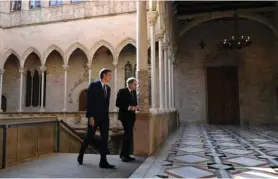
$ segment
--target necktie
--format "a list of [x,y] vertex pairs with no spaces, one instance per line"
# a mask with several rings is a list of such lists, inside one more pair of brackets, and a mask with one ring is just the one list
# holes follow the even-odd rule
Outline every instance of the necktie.
[[107,98],[106,85],[103,85],[104,96],[105,100]]
[[133,96],[133,92],[131,90],[130,92],[132,99],[133,100],[134,100]]

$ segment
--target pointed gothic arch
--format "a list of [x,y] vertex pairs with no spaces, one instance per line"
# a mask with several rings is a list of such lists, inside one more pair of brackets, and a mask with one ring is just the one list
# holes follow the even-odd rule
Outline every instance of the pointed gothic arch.
[[104,40],[102,40],[98,41],[95,45],[94,44],[90,51],[90,56],[89,63],[91,63],[93,59],[95,54],[98,50],[99,48],[104,47],[105,47],[110,50],[111,53],[113,58],[113,63],[115,60],[115,51],[112,45],[108,42]]
[[86,57],[89,62],[89,57],[88,53],[89,55],[87,48],[83,45],[79,43],[74,43],[74,44],[70,46],[67,50],[65,54],[66,57],[64,61],[65,61],[65,64],[68,64],[69,60],[69,59],[71,55],[76,49],[81,49],[79,50],[83,51],[86,56]]
[[134,39],[130,38],[127,38],[125,39],[119,43],[119,44],[116,49],[116,59],[114,60],[116,65],[118,63],[118,59],[121,52],[126,46],[130,44],[131,45],[133,45],[136,49],[136,41]]
[[54,51],[56,51],[60,54],[62,58],[64,63],[65,63],[64,53],[63,50],[56,45],[50,45],[52,46],[48,47],[44,53],[43,60],[44,64],[46,64],[47,59],[50,54]]
[[28,48],[23,54],[22,56],[23,64],[23,68],[24,66],[28,56],[32,53],[35,53],[38,57],[41,64],[42,65],[43,64],[42,60],[41,55],[38,50],[33,47]]
[[10,56],[13,55],[16,57],[17,57],[19,67],[18,65],[19,68],[21,65],[20,57],[18,53],[12,49],[10,49],[6,51],[3,56],[4,61],[1,63],[1,69],[3,69],[5,65],[5,64]]

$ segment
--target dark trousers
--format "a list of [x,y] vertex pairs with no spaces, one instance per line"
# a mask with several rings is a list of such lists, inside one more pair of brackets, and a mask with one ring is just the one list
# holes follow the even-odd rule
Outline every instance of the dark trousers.
[[123,128],[124,128],[124,133],[123,137],[122,150],[121,155],[124,156],[129,156],[131,154],[131,150],[133,147],[133,131],[135,120],[135,119],[126,118],[121,120]]
[[[108,114],[104,116],[106,117],[100,118],[94,118],[94,125],[93,127],[88,124],[88,127],[87,134],[84,140],[80,150],[79,154],[82,158],[84,155],[85,151],[89,144],[93,144],[98,150],[101,155],[106,155],[110,153],[108,147],[109,129],[109,119]],[[101,138],[96,138],[95,134],[98,127],[99,129]]]

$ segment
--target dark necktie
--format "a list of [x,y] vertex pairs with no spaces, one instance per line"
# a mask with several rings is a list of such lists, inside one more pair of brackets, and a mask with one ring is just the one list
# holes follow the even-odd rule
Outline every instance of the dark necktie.
[[130,92],[132,99],[133,100],[134,100],[133,93],[131,90]]
[[107,98],[106,85],[103,85],[104,96],[105,100]]

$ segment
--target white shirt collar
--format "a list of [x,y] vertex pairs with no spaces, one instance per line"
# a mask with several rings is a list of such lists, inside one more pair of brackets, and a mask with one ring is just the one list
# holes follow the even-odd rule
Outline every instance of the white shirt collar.
[[105,84],[100,80],[102,86],[102,88]]

